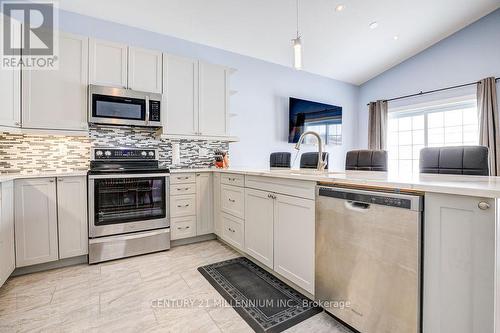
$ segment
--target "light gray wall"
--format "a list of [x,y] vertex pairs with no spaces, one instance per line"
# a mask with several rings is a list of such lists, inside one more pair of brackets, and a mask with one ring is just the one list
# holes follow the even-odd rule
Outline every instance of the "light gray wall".
[[[155,33],[64,11],[60,11],[60,30],[72,33],[119,42],[127,43],[134,46],[157,49],[174,54],[203,60],[232,67],[238,70],[231,78],[231,89],[239,92],[230,98],[232,115],[230,119],[231,135],[240,137],[240,142],[229,145],[232,166],[268,167],[269,152],[278,151],[292,151],[292,145],[287,143],[288,121],[288,97],[292,96],[342,106],[343,110],[343,146],[329,146],[331,165],[336,169],[343,169],[345,152],[354,146],[357,124],[356,120],[358,92],[359,88],[353,85],[311,74],[218,49]],[[315,147],[305,147],[304,151],[310,150]]]
[[[367,130],[368,116],[366,104],[371,101],[389,98],[471,82],[490,76],[500,77],[500,8],[488,15],[411,58],[379,75],[361,86],[358,104],[358,134],[356,145],[360,148],[367,147]],[[395,107],[407,104],[425,102],[431,100],[452,97],[465,94],[475,94],[476,86],[439,93],[392,103]],[[497,80],[497,91],[500,98],[500,85]]]

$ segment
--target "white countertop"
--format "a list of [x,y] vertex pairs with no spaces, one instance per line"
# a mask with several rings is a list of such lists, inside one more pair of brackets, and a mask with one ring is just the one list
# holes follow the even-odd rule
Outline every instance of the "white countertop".
[[[334,172],[319,172],[315,170],[278,170],[247,168],[231,168],[227,169],[207,168],[185,168],[181,169],[171,169],[171,173],[206,172],[215,172],[230,173],[301,180],[337,184],[363,186],[374,186],[395,189],[414,190],[419,191],[473,196],[493,198],[500,198],[500,177],[422,174],[411,177],[404,177],[382,172],[354,171]],[[76,170],[63,172],[39,172],[4,174],[0,174],[0,182],[18,179],[49,177],[85,176],[88,170]]]
[[18,179],[38,178],[53,177],[59,177],[82,176],[87,176],[87,170],[76,170],[74,171],[50,172],[40,172],[18,173],[10,173],[0,174],[0,183],[3,182]]
[[171,173],[192,172],[207,172],[211,171],[220,172],[293,179],[349,185],[364,186],[375,186],[379,187],[441,193],[496,198],[500,198],[500,177],[469,176],[459,175],[446,175],[426,174],[416,175],[412,177],[405,177],[383,172],[355,171],[331,172],[319,172],[315,170],[278,170],[247,168],[233,168],[225,169],[208,168],[204,169],[172,169]]

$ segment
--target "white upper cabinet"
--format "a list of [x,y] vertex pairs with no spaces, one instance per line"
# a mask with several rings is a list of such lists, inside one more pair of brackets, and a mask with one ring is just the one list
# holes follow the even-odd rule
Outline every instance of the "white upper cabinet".
[[228,134],[228,114],[227,110],[228,100],[228,86],[229,70],[225,67],[211,64],[199,61],[199,134],[209,136],[224,136]]
[[204,172],[206,173],[196,173],[196,210],[197,226],[196,224],[197,235],[201,235],[215,232],[214,231],[213,214],[213,202],[212,181],[212,177],[211,173]]
[[87,180],[85,176],[78,177],[61,177],[57,178],[57,197],[58,219],[59,259],[61,259],[88,254],[88,238],[87,215]]
[[[6,69],[0,69],[0,126],[19,127],[21,119],[20,118],[21,112],[20,108],[21,98],[21,70],[17,69],[8,70]],[[21,46],[21,23],[16,22],[12,31],[12,42],[19,47]],[[0,13],[0,23],[3,27],[4,16]]]
[[127,70],[128,46],[124,44],[94,39],[90,39],[90,83],[98,85],[121,87],[127,88]]
[[16,258],[16,267],[20,267],[43,263],[58,260],[58,241],[57,212],[56,193],[55,178],[37,178],[35,179],[24,179],[15,181],[15,236]]
[[88,74],[88,38],[64,33],[60,33],[59,40],[59,70],[23,70],[22,92],[23,96],[23,127],[29,128],[71,130],[87,130],[87,96]]
[[158,93],[162,93],[162,53],[158,51],[133,47],[129,47],[128,78],[128,87],[133,90]]
[[274,200],[271,193],[264,191],[256,190],[247,188],[245,191],[245,226],[244,230],[245,238],[245,252],[273,270],[273,236],[274,214]]
[[167,134],[196,135],[198,131],[198,61],[196,60],[165,54],[163,62],[163,112],[162,116],[163,132]]

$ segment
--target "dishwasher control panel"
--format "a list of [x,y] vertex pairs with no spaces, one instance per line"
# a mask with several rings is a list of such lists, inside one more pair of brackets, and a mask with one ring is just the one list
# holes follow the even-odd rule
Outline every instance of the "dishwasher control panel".
[[400,208],[408,209],[412,209],[412,199],[396,196],[398,195],[391,196],[387,193],[380,193],[380,195],[376,192],[370,192],[369,194],[361,193],[364,191],[347,191],[344,189],[329,187],[320,187],[318,193],[320,196],[324,196],[356,202],[381,205]]

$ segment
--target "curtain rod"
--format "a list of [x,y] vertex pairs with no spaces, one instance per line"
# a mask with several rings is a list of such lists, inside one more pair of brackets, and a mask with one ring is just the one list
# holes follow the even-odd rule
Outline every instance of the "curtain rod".
[[[387,102],[402,99],[419,96],[432,93],[444,91],[463,87],[473,85],[480,83],[480,81],[475,81],[477,82],[473,82],[459,85],[451,86],[443,88],[427,91],[421,91],[418,93],[401,96],[384,100],[383,101]],[[500,77],[494,79],[496,81],[500,80]],[[370,102],[366,105],[369,106]]]

